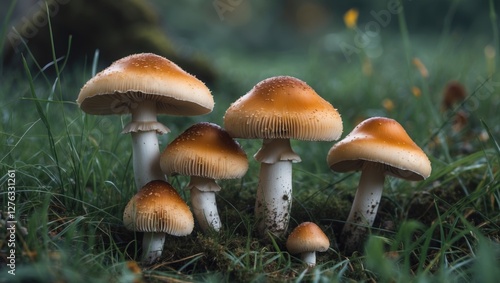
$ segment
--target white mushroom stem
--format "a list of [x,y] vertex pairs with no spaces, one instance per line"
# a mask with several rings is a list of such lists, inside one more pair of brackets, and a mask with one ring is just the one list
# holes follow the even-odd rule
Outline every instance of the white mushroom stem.
[[276,139],[272,140],[264,140],[262,148],[255,154],[255,159],[261,162],[259,181],[256,198],[255,211],[258,231],[264,236],[269,232],[278,237],[283,236],[287,229],[289,221],[292,202],[292,163],[301,161],[299,156],[293,152],[288,139]]
[[189,187],[191,194],[191,202],[193,213],[203,232],[206,232],[210,230],[220,231],[221,223],[217,207],[215,192],[221,189],[219,185],[217,185],[214,179],[194,176],[191,176]]
[[300,254],[302,261],[303,261],[310,267],[314,267],[316,264],[316,252],[312,251],[313,252],[304,252]]
[[256,203],[255,210],[258,230],[263,236],[270,232],[276,236],[280,236],[287,230],[289,219],[289,214],[291,209],[292,199],[292,163],[289,161],[279,161],[273,164],[261,163],[259,183],[257,190]]
[[138,132],[136,133],[132,133],[133,153],[133,164],[136,186],[139,189],[151,180],[166,180],[159,166],[159,147],[156,132]]
[[157,122],[156,111],[156,103],[153,101],[142,101],[132,107],[132,121],[124,128],[123,133],[131,133],[132,137],[133,153],[133,167],[137,191],[147,183],[153,180],[166,180],[165,176],[162,172],[160,166],[160,154],[157,133],[164,133],[170,130]]
[[358,249],[364,240],[365,240],[368,228],[372,226],[376,216],[382,194],[385,177],[385,166],[382,164],[373,162],[365,161],[363,165],[358,188],[347,220],[342,232],[341,236],[346,252],[350,253]]
[[157,258],[161,256],[165,239],[166,234],[162,232],[148,232],[144,233],[142,246],[143,247],[142,260],[144,263],[149,264],[153,263]]

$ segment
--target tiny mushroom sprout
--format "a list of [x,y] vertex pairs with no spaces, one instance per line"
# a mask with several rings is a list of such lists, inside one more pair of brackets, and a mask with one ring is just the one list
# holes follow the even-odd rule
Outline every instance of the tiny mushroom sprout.
[[152,180],[165,179],[158,164],[160,155],[157,134],[169,133],[169,129],[157,121],[157,114],[164,114],[182,116],[189,116],[206,114],[212,111],[214,105],[214,101],[209,89],[198,79],[187,73],[174,63],[163,57],[150,53],[142,53],[128,56],[118,60],[89,80],[82,88],[77,99],[77,103],[84,112],[96,115],[126,114],[131,113],[132,117],[131,122],[124,127],[122,133],[131,133],[133,146],[133,166],[137,190]]
[[217,179],[234,179],[243,177],[248,168],[248,160],[246,154],[240,146],[226,131],[216,124],[201,122],[190,127],[171,142],[164,150],[161,155],[160,161],[160,165],[163,171],[168,175],[178,174],[190,176],[190,182],[187,187],[190,191],[192,208],[195,216],[202,230],[205,232],[211,229],[217,231],[221,229],[221,223],[216,202],[215,192],[220,191],[221,187],[214,181]]
[[361,170],[360,180],[348,218],[341,234],[340,243],[344,245],[345,251],[349,253],[359,249],[365,237],[368,228],[372,226],[377,212],[382,193],[385,177],[387,175],[412,181],[418,181],[423,180],[429,176],[431,171],[431,164],[425,153],[417,146],[398,122],[392,119],[381,117],[372,117],[361,122],[342,140],[334,145],[330,150],[327,157],[328,166],[334,171],[344,172]]
[[294,229],[290,234],[286,242],[286,247],[288,251],[292,254],[300,254],[302,260],[310,267],[314,267],[316,264],[316,252],[324,252],[328,250],[330,243],[328,238],[318,225],[312,222],[303,222]]
[[146,263],[153,263],[162,253],[166,234],[177,236],[185,236],[190,234],[194,227],[194,221],[193,216],[188,206],[178,193],[168,182],[160,180],[155,180],[148,183],[136,193],[128,203],[124,211],[123,218],[124,226],[131,231],[144,232],[142,260]]
[[255,211],[258,231],[263,236],[273,235],[280,237],[284,235],[288,226],[292,201],[292,163],[301,162],[300,158],[291,148],[290,139],[317,141],[332,141],[338,139],[342,132],[342,122],[339,114],[333,106],[321,97],[306,83],[296,78],[288,76],[279,76],[266,79],[258,83],[246,94],[233,103],[227,110],[224,117],[224,126],[231,136],[236,138],[263,139],[263,145],[253,157],[261,163],[259,181],[256,198]]

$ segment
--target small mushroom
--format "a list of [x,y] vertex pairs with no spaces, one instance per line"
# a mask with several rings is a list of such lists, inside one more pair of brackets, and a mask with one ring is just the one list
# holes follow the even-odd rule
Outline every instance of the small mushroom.
[[144,232],[143,243],[143,261],[148,264],[154,262],[162,253],[166,234],[177,236],[185,236],[190,234],[194,227],[194,221],[193,216],[188,206],[174,188],[167,182],[159,180],[155,180],[148,183],[130,200],[125,208],[123,216],[124,226],[131,231]]
[[214,104],[213,98],[208,88],[200,81],[180,68],[176,64],[165,58],[151,53],[142,53],[128,56],[118,60],[89,80],[81,89],[77,101],[81,109],[87,113],[95,115],[132,114],[131,122],[124,127],[122,133],[131,133],[133,146],[133,167],[137,190],[152,180],[166,179],[159,166],[159,148],[157,134],[169,133],[169,129],[157,121],[157,114],[163,114],[185,116],[202,115],[212,111]]
[[412,140],[401,125],[395,120],[382,117],[372,117],[361,122],[342,140],[334,145],[330,150],[327,157],[328,164],[333,171],[342,172],[361,170],[359,185],[347,220],[340,237],[340,242],[348,253],[358,250],[365,237],[368,228],[372,226],[377,213],[382,193],[385,177],[387,175],[412,181],[418,181],[427,178],[431,171],[431,165],[427,156]]
[[301,259],[310,267],[314,267],[316,264],[316,252],[323,252],[327,251],[330,245],[329,239],[321,229],[315,223],[311,222],[303,222],[294,229],[290,234],[286,242],[286,246],[288,251],[292,254],[300,254]]
[[221,187],[214,181],[221,179],[230,179],[241,178],[246,172],[248,168],[248,162],[246,154],[237,142],[233,140],[226,131],[216,124],[203,122],[191,126],[169,144],[161,154],[160,165],[162,169],[167,175],[180,174],[190,176],[190,182],[186,188],[190,190],[191,198],[191,202],[194,214],[203,232],[212,229],[219,232],[221,224],[216,202],[215,192],[220,191]]
[[278,76],[261,81],[246,94],[233,103],[227,110],[224,117],[224,126],[231,136],[236,138],[263,139],[262,146],[254,157],[261,165],[255,208],[257,223],[257,229],[262,236],[268,236],[268,232],[276,236],[282,236],[287,229],[289,220],[292,201],[292,163],[300,162],[301,158],[291,149],[290,139],[317,141],[332,141],[338,139],[342,132],[342,122],[339,114],[333,106],[321,97],[309,86],[304,82],[296,78],[287,76]]

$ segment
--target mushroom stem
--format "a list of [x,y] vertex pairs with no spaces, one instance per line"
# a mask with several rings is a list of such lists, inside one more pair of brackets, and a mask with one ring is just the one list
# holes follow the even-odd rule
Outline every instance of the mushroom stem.
[[132,133],[133,155],[133,166],[136,185],[138,190],[150,181],[157,180],[167,180],[161,171],[159,164],[159,159],[160,155],[158,141],[156,134],[156,132],[142,132]]
[[345,251],[349,253],[359,249],[366,236],[367,229],[372,226],[376,216],[382,194],[385,177],[385,169],[383,164],[373,162],[365,161],[363,165],[358,188],[349,215],[341,234],[341,241],[343,242]]
[[316,264],[316,252],[312,251],[314,252],[305,252],[301,253],[301,257],[302,261],[303,261],[310,267],[314,267]]
[[149,264],[153,263],[158,257],[160,257],[162,252],[166,234],[162,232],[148,232],[144,233],[142,246],[143,247],[142,260],[144,263]]
[[288,161],[279,161],[273,164],[261,163],[259,182],[256,199],[255,211],[258,231],[265,237],[268,231],[277,236],[282,236],[288,227],[289,217],[292,201],[292,162]]
[[137,191],[150,181],[157,180],[166,180],[165,176],[162,172],[160,166],[160,156],[159,145],[157,135],[157,131],[164,132],[158,126],[156,115],[156,105],[154,101],[142,101],[132,108],[132,122],[125,128],[124,132],[131,131],[133,148],[133,167]]
[[207,232],[211,229],[218,232],[221,227],[221,223],[217,207],[215,191],[219,191],[221,188],[216,184],[214,179],[195,176],[191,176],[190,184],[187,186],[190,188],[191,196],[191,201],[193,213],[199,224],[203,232]]
[[284,235],[288,226],[292,201],[292,163],[301,161],[299,156],[292,150],[289,139],[264,139],[262,148],[255,154],[255,159],[261,163],[260,173],[256,199],[255,210],[258,231],[265,237],[269,231],[274,235],[279,237]]

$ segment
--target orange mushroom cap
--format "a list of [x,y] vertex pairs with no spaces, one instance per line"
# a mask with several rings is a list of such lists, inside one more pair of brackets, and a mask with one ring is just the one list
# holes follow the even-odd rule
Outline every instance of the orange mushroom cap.
[[176,236],[184,236],[190,234],[194,227],[194,218],[188,206],[175,189],[167,182],[159,180],[155,180],[148,183],[131,199],[125,208],[123,216],[123,221],[126,228],[130,230],[144,232],[161,232],[170,234]]
[[342,123],[340,115],[332,105],[321,97],[306,83],[296,78],[288,76],[279,76],[266,79],[258,83],[246,94],[233,103],[227,110],[224,117],[224,126],[231,136],[238,138],[261,139],[291,139],[321,141],[329,141],[338,139],[342,132]]
[[242,177],[246,172],[248,168],[248,162],[246,154],[240,146],[226,131],[216,124],[203,122],[191,126],[170,143],[165,149],[161,155],[160,164],[162,171],[168,175],[177,174],[192,176],[197,176],[214,179],[232,179]]
[[383,117],[373,117],[363,121],[359,124],[342,140],[337,143],[330,149],[327,159],[328,164],[333,171],[344,172],[360,170],[364,161],[371,161],[387,165],[386,172],[390,175],[400,178],[416,181],[422,180],[428,177],[431,171],[431,165],[427,156],[413,140],[408,135],[402,126],[396,121],[392,119]]
[[145,100],[151,100],[156,102],[157,113],[162,114],[188,116],[205,114],[211,112],[214,106],[214,101],[209,89],[200,80],[186,72],[173,62],[161,56],[150,53],[140,53],[131,55],[118,60],[92,78],[83,86],[78,97],[77,102],[82,110],[90,114],[99,115],[122,114],[130,113],[132,108],[138,103]]
[[288,251],[292,254],[297,254],[305,252],[324,252],[329,248],[330,244],[328,237],[325,234],[315,223],[311,222],[303,222],[294,229],[290,234],[287,240],[286,245]]

